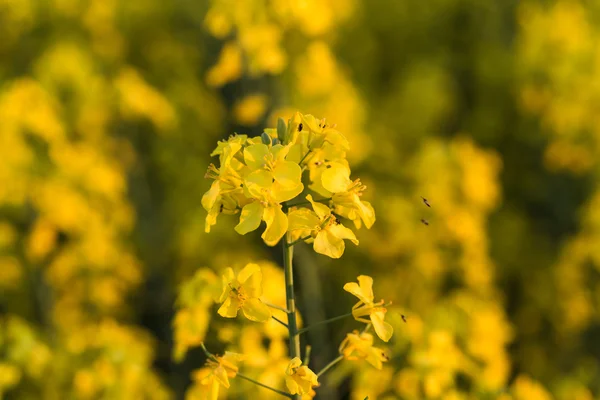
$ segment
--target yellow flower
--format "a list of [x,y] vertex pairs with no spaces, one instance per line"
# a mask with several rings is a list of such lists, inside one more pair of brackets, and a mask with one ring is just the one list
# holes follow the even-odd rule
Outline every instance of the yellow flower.
[[226,141],[219,142],[216,149],[211,154],[211,156],[218,155],[220,160],[220,169],[211,163],[205,176],[214,180],[210,188],[204,195],[201,202],[208,214],[206,218],[205,231],[210,233],[210,227],[216,224],[217,217],[220,213],[233,214],[239,212],[240,208],[248,202],[243,193],[243,177],[248,173],[248,169],[238,158],[238,154],[241,151],[242,147],[248,140],[245,135],[233,135]]
[[355,360],[364,359],[373,366],[378,369],[382,369],[382,362],[388,361],[389,359],[383,350],[373,346],[374,337],[368,333],[358,333],[358,331],[354,331],[353,333],[348,333],[346,338],[342,342],[339,348],[339,352],[348,360]]
[[223,289],[219,301],[222,304],[218,311],[221,316],[228,318],[232,318],[237,316],[238,310],[242,310],[245,316],[252,321],[264,322],[271,318],[271,310],[258,298],[262,293],[261,280],[262,282],[262,274],[260,268],[257,264],[250,263],[241,270],[236,278],[232,269],[227,267],[223,276]]
[[298,164],[285,159],[290,148],[279,144],[269,148],[266,144],[260,143],[250,145],[244,149],[244,162],[252,172],[244,180],[244,195],[253,201],[243,207],[239,223],[234,229],[242,235],[255,230],[259,227],[261,221],[265,221],[267,225],[262,237],[266,244],[272,246],[278,243],[288,229],[288,220],[279,203],[292,199],[302,192],[304,187],[301,181],[302,171]]
[[332,204],[335,213],[341,216],[353,221],[356,227],[359,228],[363,222],[369,230],[375,221],[375,213],[372,205],[368,202],[359,200],[362,194],[367,187],[361,183],[360,178],[352,182],[349,177],[350,170],[341,166],[336,166],[328,169],[324,171],[321,178],[323,186],[332,193]]
[[299,357],[295,357],[290,362],[287,368],[285,377],[286,385],[291,394],[299,394],[301,395],[311,393],[312,387],[319,386],[317,375],[306,366],[302,366],[302,362]]
[[199,386],[197,393],[205,396],[188,396],[188,398],[207,400],[218,400],[220,385],[226,388],[230,388],[229,378],[235,378],[239,369],[237,363],[243,360],[243,355],[231,352],[226,352],[223,357],[216,356],[207,360],[206,366],[194,372],[193,375],[194,380]]
[[332,258],[340,258],[345,250],[344,238],[358,246],[358,241],[352,230],[342,225],[336,217],[331,212],[328,206],[315,202],[311,195],[307,195],[307,199],[312,205],[314,212],[306,208],[302,208],[293,210],[289,213],[289,229],[293,237],[298,237],[313,236],[309,241],[313,240],[313,248],[318,253],[326,255]]
[[[374,296],[372,288],[373,282],[372,278],[361,274],[357,279],[359,283],[351,282],[344,285],[343,289],[359,298],[359,302],[353,307],[352,312],[354,318],[358,321],[372,324],[377,335],[385,342],[389,341],[393,333],[393,327],[388,323],[384,321],[385,316],[387,309],[383,307],[384,301],[374,303]],[[369,315],[370,321],[364,318],[362,318]]]

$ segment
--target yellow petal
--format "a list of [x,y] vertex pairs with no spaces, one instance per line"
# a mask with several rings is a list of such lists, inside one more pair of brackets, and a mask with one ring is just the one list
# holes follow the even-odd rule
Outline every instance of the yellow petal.
[[374,298],[374,295],[372,287],[373,287],[373,278],[369,276],[363,275],[361,275],[357,277],[358,281],[362,292],[365,298],[370,302],[372,302]]
[[268,306],[263,303],[257,298],[252,298],[245,301],[242,307],[242,310],[245,316],[250,320],[260,322],[264,322],[268,321],[271,317],[271,311]]
[[342,164],[338,163],[332,163],[328,168],[324,170],[321,176],[322,184],[324,188],[333,193],[337,193],[346,191],[351,183],[350,176],[350,171],[348,167]]
[[302,115],[302,121],[305,126],[309,129],[314,132],[321,132],[322,128],[318,126],[320,122],[320,121],[315,118],[315,117],[309,114],[307,115]]
[[259,297],[262,293],[262,289],[261,285],[262,281],[262,274],[259,265],[252,263],[247,264],[238,275],[238,280],[243,287],[245,292],[248,297]]
[[220,194],[220,181],[215,180],[211,185],[210,189],[204,194],[202,198],[201,203],[203,207],[206,211],[210,211],[213,207],[217,199]]
[[262,169],[253,172],[248,175],[245,180],[245,187],[251,197],[258,199],[265,200],[265,190],[270,190],[273,184],[273,180],[272,176],[270,172]]
[[263,218],[266,222],[267,226],[261,237],[267,245],[272,246],[276,245],[287,231],[288,227],[288,220],[286,214],[278,207],[269,207],[264,210]]
[[226,369],[222,366],[220,365],[212,371],[217,381],[222,384],[225,388],[229,388],[230,386],[229,380],[228,378]]
[[341,239],[345,239],[349,240],[356,245],[359,243],[353,231],[346,227],[341,224],[336,224],[338,225],[332,225],[327,228],[331,234]]
[[306,198],[311,204],[314,210],[318,217],[322,220],[331,214],[331,212],[330,208],[326,205],[319,203],[315,202],[310,194],[306,196]]
[[230,284],[235,278],[234,272],[233,272],[232,268],[228,267],[229,268],[226,268],[222,277],[222,292],[218,300],[219,303],[223,302],[228,296],[231,290]]
[[343,134],[336,130],[330,128],[326,128],[323,133],[326,134],[326,141],[339,148],[347,151],[350,147],[349,143],[347,139]]
[[340,258],[344,252],[345,246],[344,241],[336,236],[332,234],[327,230],[321,230],[317,235],[314,242],[313,247],[316,252],[333,258]]
[[377,311],[372,313],[370,318],[376,333],[382,341],[388,342],[391,337],[393,333],[393,327],[388,323],[384,321],[386,311]]
[[209,400],[218,400],[219,394],[219,388],[220,390],[219,382],[215,379],[213,379],[211,383],[211,390]]
[[218,310],[218,314],[226,318],[233,318],[237,316],[237,313],[240,307],[240,301],[235,297],[227,297],[225,301]]
[[287,375],[285,377],[285,382],[289,392],[291,393],[289,394],[299,394],[299,387],[295,380],[291,377],[291,376]]
[[358,210],[359,214],[367,229],[370,229],[374,223],[376,219],[374,209],[370,203],[365,201],[361,201],[360,206]]
[[346,283],[343,288],[346,291],[354,295],[360,299],[363,303],[368,304],[373,302],[374,297],[372,289],[372,277],[362,275],[358,277],[359,284],[354,282]]
[[313,230],[317,228],[320,224],[320,220],[316,213],[306,208],[301,208],[290,211],[288,215],[289,225],[289,231],[298,230]]
[[247,166],[251,168],[251,170],[255,170],[263,167],[265,163],[265,158],[269,153],[269,149],[267,145],[261,143],[249,146],[244,149],[244,160]]
[[278,203],[281,203],[293,199],[301,193],[304,189],[304,185],[299,181],[296,186],[287,187],[280,184],[276,182],[273,186],[272,189],[273,200]]
[[288,161],[280,161],[282,162],[277,162],[273,171],[273,176],[275,180],[283,186],[288,187],[294,187],[301,183],[301,177],[302,171],[299,165],[295,163]]
[[236,227],[234,228],[239,234],[243,235],[247,233],[255,230],[259,227],[262,217],[264,211],[264,207],[257,201],[248,204],[243,207],[240,217],[240,221]]

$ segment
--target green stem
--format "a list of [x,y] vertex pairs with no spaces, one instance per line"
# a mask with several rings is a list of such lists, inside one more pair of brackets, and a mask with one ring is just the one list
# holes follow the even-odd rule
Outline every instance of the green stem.
[[352,313],[348,313],[340,316],[335,317],[315,323],[302,329],[301,328],[298,332],[298,336],[299,335],[314,328],[315,327],[333,322],[343,319],[347,317],[352,316]]
[[290,243],[286,243],[287,248],[288,247],[291,247],[298,243],[303,242],[306,240],[311,238],[313,236],[311,235],[307,235],[307,236],[300,238]]
[[272,391],[288,398],[292,398],[294,397],[290,394],[271,387],[239,373],[237,373],[236,376],[246,380],[259,386]]
[[[286,246],[290,239],[290,234],[288,231],[284,241],[282,241],[283,246],[284,264],[284,271],[286,287],[286,305],[288,312],[289,351],[291,358],[300,357],[300,343],[297,325],[295,300],[293,276],[293,246]],[[300,395],[294,395],[292,399],[300,400]]]
[[310,356],[312,348],[310,345],[307,345],[305,349],[305,355],[304,359],[303,364],[304,365],[308,366],[310,360]]
[[318,378],[338,363],[342,360],[343,360],[344,356],[342,354],[335,359],[333,360],[328,364],[320,371],[317,374]]

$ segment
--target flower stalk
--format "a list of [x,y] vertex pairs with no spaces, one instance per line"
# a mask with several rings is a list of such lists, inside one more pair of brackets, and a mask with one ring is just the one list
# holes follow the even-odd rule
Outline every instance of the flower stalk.
[[[300,341],[297,324],[294,287],[293,274],[293,246],[288,246],[290,239],[290,233],[287,233],[283,242],[284,270],[286,289],[286,304],[288,315],[289,348],[290,358],[300,357]],[[300,399],[300,396],[295,395],[291,398]]]

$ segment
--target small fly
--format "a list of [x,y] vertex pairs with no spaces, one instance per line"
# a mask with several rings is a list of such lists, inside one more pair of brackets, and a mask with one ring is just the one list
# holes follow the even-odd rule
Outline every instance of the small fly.
[[429,226],[429,222],[426,220],[424,219],[419,220],[424,224],[424,225]]
[[421,196],[421,198],[423,202],[427,207],[431,207],[431,206],[426,198],[425,198]]

